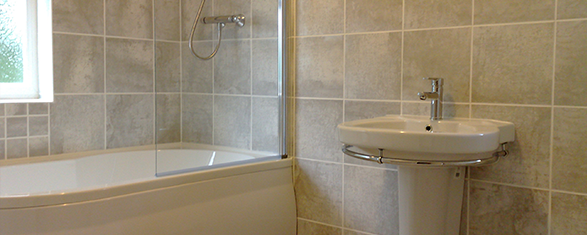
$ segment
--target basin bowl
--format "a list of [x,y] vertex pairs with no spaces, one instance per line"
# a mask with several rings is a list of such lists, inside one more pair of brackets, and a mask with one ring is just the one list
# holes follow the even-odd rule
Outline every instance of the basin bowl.
[[513,123],[487,119],[456,118],[440,120],[432,120],[424,116],[391,115],[382,117],[345,122],[337,126],[339,139],[344,144],[354,146],[365,152],[372,153],[378,152],[378,149],[383,149],[387,154],[404,159],[439,160],[454,161],[483,158],[485,154],[489,156],[499,148],[501,143],[512,142],[515,136]]

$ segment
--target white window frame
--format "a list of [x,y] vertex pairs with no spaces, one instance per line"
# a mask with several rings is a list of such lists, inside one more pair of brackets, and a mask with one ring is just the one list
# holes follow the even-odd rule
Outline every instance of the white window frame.
[[23,83],[0,83],[0,103],[30,103],[53,102],[53,70],[52,29],[51,0],[27,0],[27,35],[25,48],[23,55]]

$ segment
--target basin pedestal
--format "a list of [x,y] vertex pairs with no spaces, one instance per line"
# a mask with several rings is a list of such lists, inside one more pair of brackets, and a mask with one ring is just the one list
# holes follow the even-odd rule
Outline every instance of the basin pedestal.
[[400,235],[459,235],[465,172],[465,167],[442,167],[436,168],[404,166],[399,166],[399,227]]

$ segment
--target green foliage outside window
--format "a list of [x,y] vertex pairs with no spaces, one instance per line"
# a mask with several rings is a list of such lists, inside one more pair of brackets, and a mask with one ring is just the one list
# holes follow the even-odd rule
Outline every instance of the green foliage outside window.
[[[23,82],[23,62],[22,49],[19,40],[19,36],[14,33],[16,27],[10,14],[14,9],[12,6],[13,0],[0,0],[0,83],[18,83]],[[19,2],[23,0],[15,0]]]

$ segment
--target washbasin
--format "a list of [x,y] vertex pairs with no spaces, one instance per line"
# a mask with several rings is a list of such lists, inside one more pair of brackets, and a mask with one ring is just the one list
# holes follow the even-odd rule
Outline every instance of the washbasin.
[[501,144],[514,141],[514,123],[487,119],[454,118],[450,119],[434,120],[424,116],[391,115],[381,117],[345,122],[338,125],[339,139],[343,144],[353,146],[366,152],[373,153],[381,149],[397,157],[404,159],[413,159],[447,161],[453,161],[483,158],[483,155],[490,155],[499,149]]

